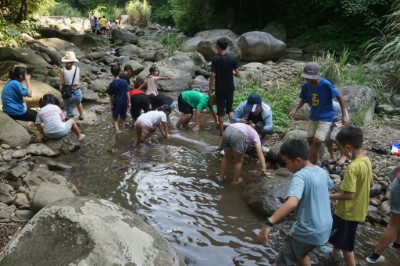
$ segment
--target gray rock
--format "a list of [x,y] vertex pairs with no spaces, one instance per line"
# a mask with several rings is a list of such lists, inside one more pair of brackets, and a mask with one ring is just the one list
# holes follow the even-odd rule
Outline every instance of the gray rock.
[[99,100],[100,99],[99,94],[89,89],[82,89],[82,101],[85,102],[91,102]]
[[187,40],[181,44],[180,49],[181,51],[186,52],[190,52],[197,51],[197,47],[200,41],[208,39],[211,38],[215,40],[215,41],[220,38],[222,37],[226,37],[231,40],[236,40],[237,36],[235,33],[230,30],[226,29],[216,29],[214,30],[209,30],[196,33],[194,37]]
[[379,104],[376,108],[377,112],[381,112],[387,114],[394,114],[395,110],[395,109],[392,105],[386,104]]
[[31,204],[31,210],[35,213],[37,212],[49,204],[61,199],[75,196],[73,192],[70,191],[68,187],[64,184],[56,184],[48,182],[44,182],[38,186],[32,199]]
[[93,90],[91,91],[102,93],[106,93],[109,85],[112,80],[110,79],[97,79],[91,82],[93,83],[90,84],[88,89]]
[[28,167],[24,166],[17,166],[10,169],[6,172],[5,178],[8,180],[18,180],[19,178],[23,178],[28,172]]
[[1,183],[0,184],[0,202],[4,203],[8,205],[12,204],[14,202],[14,198],[12,194],[14,191],[13,187],[7,184]]
[[17,159],[25,157],[27,155],[27,151],[24,149],[20,150],[17,150],[13,151],[12,155],[12,159],[13,158]]
[[265,32],[257,31],[243,33],[236,41],[241,51],[242,55],[241,60],[248,62],[263,62],[269,60],[276,60],[282,57],[285,53],[286,49],[286,45],[281,41],[275,38],[270,34]]
[[21,210],[19,209],[15,211],[15,216],[20,220],[24,220],[26,221],[31,219],[34,215],[34,213],[30,210]]
[[43,183],[44,182],[49,182],[55,184],[61,184],[66,185],[66,181],[64,177],[60,175],[43,168],[35,168],[35,169],[29,172],[23,180],[24,184],[26,184],[32,191],[33,187],[37,187]]
[[127,44],[129,45],[124,45],[124,46],[116,50],[116,55],[119,56],[138,56],[143,49],[133,44]]
[[390,212],[390,206],[389,201],[385,201],[383,202],[382,202],[381,206],[380,210],[381,208],[382,213],[387,214],[391,213]]
[[24,194],[26,193],[17,193],[15,197],[14,203],[17,207],[22,206],[29,204],[29,201],[26,195]]
[[[6,114],[1,111],[0,112],[0,142],[7,144],[13,147],[20,146],[24,146],[30,143],[31,137],[28,132],[22,125],[11,118]],[[4,151],[3,153],[3,157],[5,160],[4,155]],[[10,153],[10,156],[12,156],[12,153]],[[9,152],[8,149],[7,152]]]
[[46,140],[46,145],[52,149],[61,153],[62,154],[68,154],[73,152],[80,148],[80,144],[78,140],[71,134],[67,135],[67,136],[60,139],[56,139],[52,140],[53,139]]
[[[138,216],[108,201],[104,200],[75,197],[61,200],[49,205],[34,216],[11,243],[0,259],[0,265],[22,265],[28,261],[32,265],[48,266],[53,265],[153,265],[157,266],[170,265],[184,265],[170,243],[147,224]],[[32,238],[36,244],[34,250],[32,246]]]
[[12,205],[11,206],[1,209],[0,210],[0,220],[3,219],[7,220],[12,219],[13,215],[14,217],[14,213],[16,210],[16,206]]
[[46,145],[42,143],[33,143],[35,144],[30,144],[27,148],[27,153],[31,154],[32,155],[41,155],[51,157],[55,157],[59,155],[60,154],[59,152],[52,149]]
[[381,185],[378,183],[374,183],[371,189],[370,190],[370,197],[374,197],[377,196],[382,193],[382,185]]
[[246,177],[245,188],[243,195],[244,200],[248,204],[251,209],[260,214],[269,216],[273,214],[281,205],[285,201],[287,190],[288,185],[290,181],[289,176],[290,178],[291,174],[286,168],[281,168],[273,173],[273,179],[269,179],[265,177],[255,177],[250,179]]
[[[40,39],[36,42],[38,42],[44,46],[53,48],[57,51],[58,51],[60,55],[64,56],[66,51],[73,51],[78,59],[84,58],[85,56],[84,52],[77,46],[70,42],[61,38],[47,37],[49,38]],[[72,38],[76,34],[72,34]]]
[[36,54],[34,50],[27,48],[18,48],[0,47],[0,61],[14,61],[26,64],[27,68],[29,69],[31,73],[38,73],[47,75],[48,71],[47,68],[51,67],[42,57]]
[[137,44],[138,42],[138,37],[134,34],[126,30],[122,29],[114,29],[112,32],[112,40],[115,46],[116,45],[120,45],[128,43],[131,44]]
[[[158,90],[163,91],[181,91],[185,89],[189,88],[192,81],[192,77],[189,72],[162,66],[160,66],[159,69],[162,76],[170,76],[172,80],[161,80],[157,82],[157,86]],[[134,83],[141,84],[148,75],[150,67],[146,67],[136,78],[136,82]]]
[[[108,48],[110,45],[110,41],[106,38],[100,35],[92,34],[88,34],[78,35],[74,35],[71,40],[71,43],[73,43],[83,50],[89,51],[88,50],[94,49],[98,50],[102,48]],[[103,54],[104,56],[104,51]]]

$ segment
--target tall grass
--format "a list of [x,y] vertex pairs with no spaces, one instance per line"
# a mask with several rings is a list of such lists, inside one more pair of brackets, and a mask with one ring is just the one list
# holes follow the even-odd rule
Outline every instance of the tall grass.
[[48,10],[51,16],[56,16],[75,17],[84,17],[80,10],[71,6],[69,3],[65,2],[56,2],[55,5]]
[[180,37],[175,33],[171,32],[167,32],[162,36],[160,41],[168,51],[168,56],[170,57],[174,55],[176,51],[183,41],[183,37],[182,36]]
[[151,12],[151,7],[147,0],[130,0],[126,5],[125,9],[132,25],[146,26],[148,25]]

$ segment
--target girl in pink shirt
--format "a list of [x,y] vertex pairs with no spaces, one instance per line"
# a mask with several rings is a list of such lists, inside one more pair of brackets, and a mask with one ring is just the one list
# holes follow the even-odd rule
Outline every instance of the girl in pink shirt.
[[160,80],[168,80],[172,78],[168,76],[159,76],[159,71],[158,67],[152,66],[154,67],[150,67],[149,71],[150,73],[147,77],[145,81],[140,85],[138,89],[142,89],[144,87],[143,86],[147,85],[147,89],[145,93],[148,95],[152,94],[156,95],[155,96],[159,94],[157,88],[157,81]]

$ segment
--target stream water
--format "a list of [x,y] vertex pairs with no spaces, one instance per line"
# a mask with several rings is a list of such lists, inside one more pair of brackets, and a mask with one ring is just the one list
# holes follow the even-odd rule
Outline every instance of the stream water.
[[[227,183],[220,186],[215,180],[219,167],[220,155],[215,151],[221,140],[213,126],[211,117],[202,116],[202,130],[196,133],[189,129],[181,131],[172,130],[170,139],[163,139],[158,131],[152,139],[138,147],[131,147],[133,129],[127,129],[120,134],[115,134],[111,124],[111,119],[107,109],[100,117],[99,125],[82,127],[87,137],[81,149],[75,153],[61,157],[59,160],[72,166],[72,171],[63,173],[80,191],[82,195],[89,195],[110,200],[140,215],[160,233],[169,240],[188,265],[268,265],[273,262],[284,236],[283,231],[289,230],[290,224],[284,222],[281,229],[272,233],[270,242],[265,245],[258,245],[254,239],[261,226],[262,218],[249,209],[241,197],[242,186]],[[362,246],[365,254],[369,253],[378,239],[381,230],[363,230],[357,245]],[[248,159],[242,171],[243,175],[256,167],[254,162]],[[395,265],[400,261],[400,257],[392,252],[392,257],[386,265]],[[171,117],[171,125],[175,123],[179,114],[175,110]],[[312,261],[319,261],[319,265],[329,265],[329,260],[324,262],[318,256]],[[359,258],[364,258],[361,254]]]

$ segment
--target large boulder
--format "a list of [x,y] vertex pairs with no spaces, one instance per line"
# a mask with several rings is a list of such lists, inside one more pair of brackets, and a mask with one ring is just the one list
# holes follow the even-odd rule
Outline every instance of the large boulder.
[[61,199],[75,196],[73,192],[64,184],[56,184],[49,182],[44,182],[38,186],[34,193],[34,195],[30,203],[30,209],[35,213],[36,213],[49,204]]
[[175,69],[188,72],[193,76],[195,76],[195,71],[198,69],[205,68],[207,63],[204,58],[200,53],[196,52],[189,52],[187,53],[179,53],[175,55],[174,56],[163,60],[159,62],[157,62],[157,66],[162,67],[160,66],[166,67],[170,69]]
[[39,28],[38,31],[43,38],[56,38],[61,39],[67,41],[71,41],[72,38],[77,34],[70,30],[59,30],[54,28],[48,27],[42,27],[44,28]]
[[72,43],[68,41],[62,39],[56,38],[44,38],[46,39],[41,39],[36,41],[44,46],[51,47],[55,49],[63,56],[64,56],[66,51],[73,51],[78,59],[85,57],[85,55],[81,49],[79,47]]
[[210,37],[211,36],[215,36],[212,38],[216,39],[214,38],[226,37],[232,40],[234,40],[238,37],[235,33],[228,29],[216,29],[214,30],[210,30],[199,32],[194,35],[194,37],[188,39],[180,45],[180,50],[184,52],[190,52],[197,51],[197,47],[200,41],[204,40]]
[[368,87],[360,85],[356,85],[352,86],[347,86],[339,87],[338,89],[343,97],[344,101],[350,117],[350,121],[358,123],[367,124],[372,122],[375,108],[375,97],[374,90]]
[[61,59],[63,55],[55,48],[50,46],[46,46],[42,44],[39,42],[33,42],[30,44],[30,48],[37,51],[39,55],[40,55],[49,59],[49,63],[55,65],[60,65],[61,63]]
[[134,34],[124,29],[114,29],[112,32],[112,40],[114,44],[114,45],[133,44],[138,44],[138,37]]
[[94,49],[98,50],[100,48],[108,48],[110,45],[110,41],[106,38],[100,35],[92,34],[93,33],[89,33],[87,34],[80,35],[76,35],[71,39],[71,43],[75,44],[76,45],[83,50],[89,50]]
[[270,34],[265,32],[257,31],[251,31],[243,34],[236,40],[237,44],[241,50],[242,56],[240,60],[250,62],[263,62],[269,60],[276,60],[280,58],[285,54],[286,48],[286,44],[279,40],[275,38]]
[[88,88],[93,91],[95,92],[102,93],[106,93],[108,89],[108,87],[112,80],[111,81],[111,77],[110,79],[99,79],[93,80],[91,84],[90,84]]
[[287,189],[290,182],[290,178],[291,174],[286,168],[281,168],[273,173],[273,178],[271,179],[264,177],[256,176],[258,177],[246,177],[245,187],[243,195],[245,201],[249,206],[252,209],[256,212],[264,216],[269,216],[273,214],[281,205],[285,201],[286,197]]
[[[106,200],[81,197],[74,197],[60,200],[49,205],[35,215],[5,250],[0,261],[0,265],[40,265],[44,266],[61,265],[154,265],[158,266],[169,265],[184,265],[170,243],[137,215]],[[35,247],[31,248],[34,240]]]
[[127,44],[120,48],[116,49],[116,55],[119,56],[130,56],[130,57],[134,56],[139,57],[139,56],[143,49],[133,44]]
[[52,67],[40,56],[36,54],[34,50],[26,48],[18,48],[0,47],[0,61],[14,61],[22,63],[26,65],[30,73],[47,74],[48,72],[48,68]]
[[17,122],[6,114],[4,112],[0,111],[0,143],[2,143],[7,144],[13,147],[22,146],[24,146],[30,143],[31,137],[27,130],[19,123]]
[[269,33],[274,37],[284,42],[286,42],[287,36],[287,32],[285,27],[282,23],[277,21],[272,21],[274,22],[271,22],[267,25],[264,27],[262,31],[265,32]]

